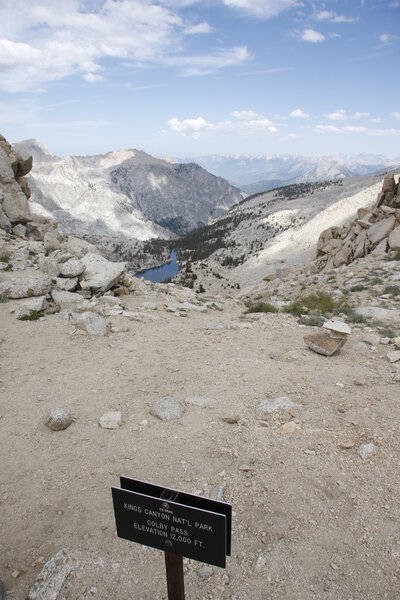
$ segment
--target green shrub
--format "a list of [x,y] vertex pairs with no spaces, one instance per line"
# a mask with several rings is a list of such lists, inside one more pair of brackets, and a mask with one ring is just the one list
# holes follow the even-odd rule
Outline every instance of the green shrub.
[[358,292],[366,290],[367,288],[366,286],[361,284],[359,284],[352,286],[350,289],[351,292]]
[[258,301],[260,302],[252,303],[246,303],[247,308],[246,313],[246,314],[253,313],[277,313],[278,311],[277,307],[268,302]]
[[291,303],[285,307],[285,312],[289,313],[296,316],[300,316],[303,314],[307,314],[312,311],[321,314],[332,313],[336,307],[341,305],[331,295],[324,293],[314,293],[307,296],[301,297]]
[[19,320],[24,321],[35,321],[39,319],[42,315],[43,314],[42,311],[32,310],[30,310],[28,314],[22,315],[24,316],[19,317]]
[[302,315],[298,321],[299,324],[301,324],[309,326],[321,327],[326,319],[323,316],[319,315]]
[[386,286],[384,290],[384,294],[391,294],[392,296],[396,296],[400,295],[400,287],[398,286]]
[[0,303],[4,303],[8,302],[8,297],[6,295],[2,294],[0,294]]

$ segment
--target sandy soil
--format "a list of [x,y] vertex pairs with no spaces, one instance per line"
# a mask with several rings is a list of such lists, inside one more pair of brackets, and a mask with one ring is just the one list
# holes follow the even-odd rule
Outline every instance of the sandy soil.
[[[113,321],[130,331],[94,338],[77,334],[56,315],[39,322],[19,322],[9,311],[13,303],[0,304],[0,477],[1,535],[0,576],[7,588],[7,599],[23,599],[46,561],[62,548],[81,553],[77,568],[69,577],[58,598],[62,600],[92,597],[103,600],[153,600],[167,598],[163,554],[117,538],[110,489],[124,475],[208,496],[223,483],[224,499],[233,505],[233,551],[225,569],[204,570],[199,562],[185,561],[187,599],[274,600],[306,600],[311,599],[360,600],[395,599],[400,597],[399,416],[399,383],[393,384],[385,349],[362,344],[362,330],[355,330],[339,355],[328,359],[306,350],[302,336],[310,331],[288,315],[264,315],[240,320],[244,308],[233,300],[225,300],[223,312],[192,313],[181,319],[165,312],[158,297],[154,321],[132,322],[117,316]],[[169,394],[184,402],[189,395],[211,398],[211,408],[187,406],[185,415],[177,421],[164,423],[148,414],[153,402]],[[298,406],[261,421],[257,413],[259,401],[287,395]],[[43,424],[50,410],[58,405],[70,410],[77,419],[66,431],[52,432]],[[97,424],[101,415],[110,410],[121,410],[124,424],[116,431],[104,430]],[[377,452],[363,461],[356,452],[360,445],[373,442]],[[283,435],[278,426],[290,420],[300,425],[293,435]],[[132,307],[142,305],[144,297],[129,298]],[[223,417],[239,415],[238,424],[228,424]]]

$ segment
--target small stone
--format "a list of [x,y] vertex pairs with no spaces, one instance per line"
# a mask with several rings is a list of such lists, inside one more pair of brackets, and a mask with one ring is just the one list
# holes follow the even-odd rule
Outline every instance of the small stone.
[[345,323],[341,321],[330,320],[323,323],[323,328],[331,332],[332,336],[344,337],[346,338],[351,332],[351,328]]
[[373,455],[377,452],[377,448],[375,444],[371,443],[367,443],[369,444],[364,444],[360,446],[357,450],[357,454],[359,455],[361,459],[365,460]]
[[122,421],[121,412],[119,411],[110,412],[106,413],[100,418],[99,423],[100,426],[105,429],[117,429],[121,425]]
[[345,342],[345,338],[332,338],[326,335],[322,334],[312,334],[304,337],[304,340],[309,349],[319,354],[326,356],[331,356],[340,350]]
[[223,421],[229,424],[237,424],[240,419],[240,416],[236,415],[232,416],[223,417],[222,420]]
[[155,402],[151,408],[150,412],[153,416],[158,418],[163,421],[168,421],[173,420],[179,418],[183,415],[185,411],[184,407],[180,401],[173,397],[163,397]]
[[15,579],[17,579],[20,575],[20,571],[16,570],[14,570],[11,574],[11,576]]
[[281,396],[271,400],[269,399],[262,400],[258,406],[257,411],[261,418],[269,415],[269,414],[283,410],[288,410],[292,408],[296,408],[297,405],[291,401],[289,397],[285,396]]
[[354,385],[358,386],[362,386],[366,385],[366,383],[365,379],[355,379],[353,382]]
[[191,396],[186,398],[185,402],[186,404],[196,406],[201,408],[205,408],[210,406],[213,404],[213,400],[209,398],[205,397],[197,396]]
[[342,449],[344,450],[353,448],[355,446],[355,442],[341,442],[339,445],[340,449]]
[[196,573],[199,579],[203,581],[207,579],[213,575],[213,569],[210,565],[204,564],[196,570]]
[[300,425],[296,423],[293,421],[289,421],[277,429],[277,432],[284,435],[291,435],[300,429]]
[[268,560],[268,555],[265,553],[263,553],[258,556],[255,566],[255,570],[257,571],[261,570],[267,566]]
[[240,472],[241,471],[246,472],[252,472],[254,469],[250,466],[246,464],[244,464],[239,467]]
[[58,431],[66,429],[72,422],[72,418],[69,412],[62,408],[54,408],[50,413],[47,419],[46,424],[50,429],[54,431]]
[[392,351],[387,353],[387,357],[390,363],[394,363],[399,361],[400,359],[400,351]]
[[107,323],[102,316],[92,312],[87,311],[81,314],[77,313],[74,316],[74,322],[76,326],[81,328],[88,333],[92,335],[107,335]]

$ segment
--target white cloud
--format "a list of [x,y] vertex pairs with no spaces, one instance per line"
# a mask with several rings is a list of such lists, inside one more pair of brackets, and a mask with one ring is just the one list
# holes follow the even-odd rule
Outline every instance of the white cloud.
[[104,80],[104,77],[89,72],[84,75],[84,79],[90,83],[94,83],[99,82]]
[[400,112],[392,112],[391,114],[392,118],[396,119],[394,120],[399,120],[400,122]]
[[277,132],[277,128],[274,123],[263,115],[252,111],[232,111],[231,116],[235,117],[234,121],[229,119],[212,123],[207,122],[204,118],[200,116],[196,118],[180,120],[175,117],[169,120],[167,124],[170,130],[184,136],[191,135],[194,139],[198,139],[202,134],[207,133],[220,134],[233,133],[243,135],[272,134]]
[[38,90],[47,82],[55,81],[71,75],[80,75],[90,82],[100,81],[100,75],[94,75],[104,67],[103,61],[108,58],[118,60],[125,66],[142,66],[146,64],[176,65],[194,63],[194,70],[210,72],[225,66],[234,66],[250,58],[246,48],[227,48],[202,56],[191,57],[185,50],[184,43],[185,36],[208,32],[212,28],[205,22],[197,24],[189,23],[172,7],[162,5],[154,0],[97,0],[84,2],[80,0],[65,0],[61,3],[54,0],[14,0],[12,4],[0,1],[0,86],[4,91],[15,92],[30,89]]
[[384,33],[379,36],[379,40],[383,43],[388,43],[394,40],[398,39],[398,36],[393,35],[388,33]]
[[320,133],[341,133],[341,129],[335,126],[331,125],[317,125],[314,130]]
[[330,120],[336,120],[334,121],[343,120],[347,120],[347,118],[348,118],[345,110],[343,109],[341,109],[325,115],[324,116]]
[[363,118],[369,118],[371,116],[369,112],[361,112],[357,111],[353,116],[353,118],[358,119],[356,120]]
[[305,29],[302,34],[301,38],[303,41],[315,43],[321,42],[325,41],[325,36],[321,33],[315,30],[311,29]]
[[290,117],[297,118],[307,119],[310,118],[310,115],[301,109],[295,109],[290,113]]
[[190,35],[203,34],[212,32],[212,29],[210,25],[206,22],[200,22],[202,23],[187,26],[185,27],[184,32],[185,35]]
[[319,21],[323,21],[325,20],[332,23],[351,23],[359,21],[359,17],[355,17],[342,15],[339,15],[334,12],[326,10],[322,10],[314,14],[314,18]]
[[236,111],[238,110],[231,112],[231,116],[235,117],[237,119],[245,121],[259,120],[263,120],[265,117],[261,114],[249,110],[245,111]]
[[298,5],[297,0],[223,0],[223,3],[227,6],[238,9],[258,18],[267,19],[273,17],[286,10],[294,7]]
[[168,56],[160,59],[160,63],[171,66],[181,66],[183,76],[197,76],[212,73],[222,68],[232,67],[242,64],[250,59],[251,55],[248,51],[247,47],[235,47],[237,48],[222,49],[214,54],[210,54],[194,56],[184,56],[180,55]]

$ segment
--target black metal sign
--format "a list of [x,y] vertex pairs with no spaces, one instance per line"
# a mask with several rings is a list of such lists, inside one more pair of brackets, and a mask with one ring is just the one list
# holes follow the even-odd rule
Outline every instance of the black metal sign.
[[232,506],[226,503],[220,502],[128,478],[121,477],[121,489],[113,487],[112,491],[117,531],[119,537],[178,555],[221,567],[226,567],[226,555],[231,555],[231,536]]

